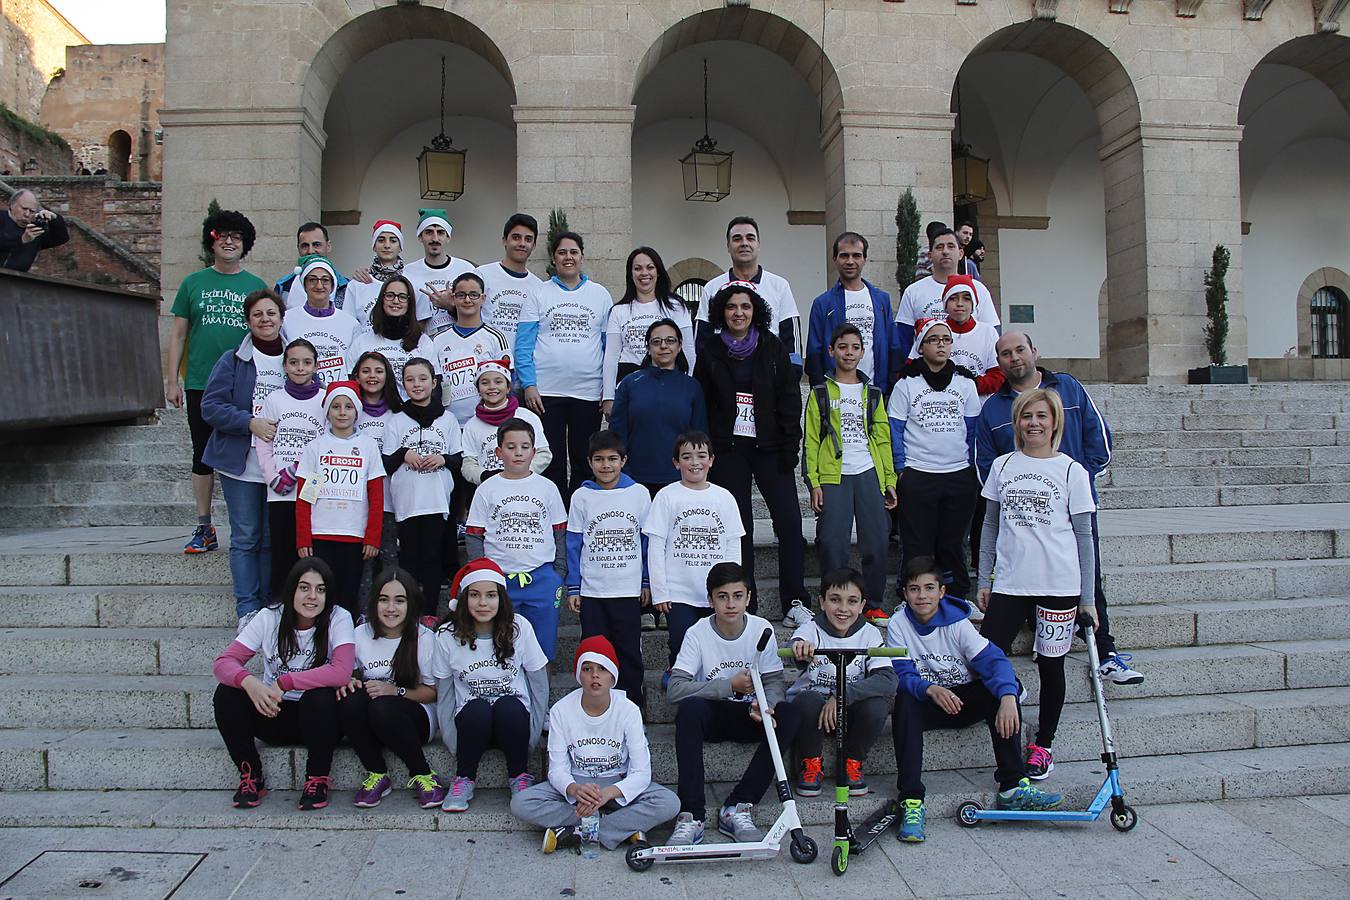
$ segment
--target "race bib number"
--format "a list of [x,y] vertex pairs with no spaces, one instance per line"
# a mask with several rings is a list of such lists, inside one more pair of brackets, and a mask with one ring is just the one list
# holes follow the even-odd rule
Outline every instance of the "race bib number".
[[1036,609],[1036,630],[1034,644],[1035,654],[1049,658],[1062,657],[1069,651],[1072,641],[1077,613],[1076,607],[1065,610],[1049,609],[1038,605]]
[[476,373],[477,361],[475,357],[469,357],[446,362],[443,374],[452,401],[467,399],[477,395],[474,379]]
[[744,392],[736,392],[736,414],[733,431],[733,436],[755,438],[756,434],[753,394]]
[[326,385],[344,378],[344,357],[340,355],[333,357],[328,357],[320,359],[316,362],[315,379],[321,384]]
[[330,500],[361,500],[364,494],[363,476],[364,472],[364,460],[358,455],[347,455],[325,454],[320,457],[320,475],[319,498]]

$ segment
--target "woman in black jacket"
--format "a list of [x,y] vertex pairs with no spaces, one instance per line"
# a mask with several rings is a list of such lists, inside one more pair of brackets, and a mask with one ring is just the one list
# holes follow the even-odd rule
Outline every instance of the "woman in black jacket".
[[[786,624],[799,625],[810,620],[809,597],[804,584],[804,545],[795,474],[802,442],[802,405],[799,383],[784,345],[773,333],[770,310],[753,283],[733,280],[717,292],[709,306],[710,325],[721,332],[705,342],[697,357],[694,374],[703,389],[715,460],[709,479],[730,491],[736,499],[745,531],[741,562],[753,581],[754,561],[751,483],[754,479],[770,513],[778,543],[780,597]],[[751,612],[757,609],[757,596],[752,595]]]

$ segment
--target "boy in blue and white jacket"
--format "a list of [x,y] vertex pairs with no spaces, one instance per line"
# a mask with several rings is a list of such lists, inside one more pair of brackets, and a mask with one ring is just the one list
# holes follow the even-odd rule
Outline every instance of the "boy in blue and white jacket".
[[965,601],[946,596],[936,562],[931,557],[917,557],[906,564],[902,577],[904,602],[889,621],[886,645],[907,647],[909,657],[893,662],[899,681],[893,716],[893,737],[897,766],[897,795],[903,820],[897,838],[908,843],[924,841],[923,733],[933,728],[962,728],[981,720],[988,724],[996,762],[995,778],[999,789],[995,802],[998,809],[1041,810],[1057,807],[1062,797],[1035,789],[1027,777],[1021,749],[1021,724],[1018,681],[1009,662],[1001,650],[979,634],[969,619],[970,607]]
[[567,573],[565,583],[569,607],[580,615],[583,638],[599,635],[608,639],[616,649],[620,665],[617,685],[640,709],[645,709],[640,619],[642,608],[651,604],[646,535],[641,530],[652,500],[647,489],[622,472],[627,460],[624,443],[613,431],[601,430],[590,436],[588,459],[594,478],[583,482],[571,499],[566,535]]

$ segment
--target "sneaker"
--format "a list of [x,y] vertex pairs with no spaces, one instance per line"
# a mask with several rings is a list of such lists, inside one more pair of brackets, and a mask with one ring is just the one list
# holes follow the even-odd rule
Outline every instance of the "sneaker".
[[916,843],[925,841],[926,808],[922,800],[914,799],[906,799],[901,802],[901,823],[897,835],[897,840],[904,842]]
[[1023,777],[1015,788],[1007,791],[1001,791],[996,794],[995,808],[999,810],[1042,811],[1057,808],[1063,799],[1061,795],[1043,791],[1031,785],[1030,779]]
[[1032,743],[1027,745],[1027,776],[1033,780],[1044,780],[1054,769],[1054,763],[1051,749]]
[[669,845],[694,845],[703,843],[705,833],[705,826],[703,821],[696,821],[690,812],[681,812],[677,817],[675,827],[667,843]]
[[641,831],[636,831],[627,838],[624,843],[635,844],[647,841],[647,837],[645,833]]
[[432,809],[441,805],[447,793],[447,786],[433,773],[412,776],[405,786],[414,791],[416,801],[422,809]]
[[1019,705],[1026,705],[1029,697],[1029,693],[1024,683],[1018,680],[1018,686],[1019,690],[1018,697],[1018,701]]
[[329,802],[329,796],[332,786],[332,779],[328,776],[306,776],[298,806],[300,810],[308,811],[325,808]]
[[796,628],[811,622],[813,618],[811,610],[800,600],[793,600],[784,613],[782,624],[787,627]]
[[755,842],[764,840],[764,832],[756,827],[753,820],[753,805],[749,803],[740,803],[733,805],[723,806],[718,814],[718,830],[737,842]]
[[640,616],[640,630],[646,632],[656,630],[656,617],[655,613],[645,613]]
[[354,805],[361,808],[372,808],[378,805],[382,799],[392,791],[392,782],[386,773],[369,772],[355,796]]
[[823,781],[822,770],[822,760],[820,756],[802,758],[799,777],[796,784],[796,792],[799,797],[815,797],[820,795]]
[[532,787],[535,783],[535,778],[530,773],[526,772],[517,776],[510,778],[508,784],[512,795],[518,794]]
[[846,758],[845,763],[845,770],[849,795],[854,797],[866,795],[870,790],[862,774],[861,761],[856,759]]
[[239,765],[240,773],[240,782],[238,790],[234,794],[232,803],[235,808],[253,808],[259,805],[262,798],[267,795],[267,791],[260,778],[255,778],[252,771],[252,767],[248,762],[244,762]]
[[186,554],[198,554],[218,550],[219,546],[215,528],[211,525],[198,525],[182,551]]
[[442,812],[462,812],[467,810],[474,795],[475,781],[461,776],[455,776],[441,805]]
[[873,607],[865,610],[863,614],[865,621],[879,627],[884,627],[888,625],[891,616],[879,607]]
[[579,846],[581,842],[580,834],[575,826],[545,828],[541,850],[545,854],[551,854],[560,848],[574,848]]
[[1099,668],[1100,675],[1118,685],[1136,685],[1144,682],[1144,675],[1133,668],[1130,664],[1133,655],[1126,653],[1111,652]]

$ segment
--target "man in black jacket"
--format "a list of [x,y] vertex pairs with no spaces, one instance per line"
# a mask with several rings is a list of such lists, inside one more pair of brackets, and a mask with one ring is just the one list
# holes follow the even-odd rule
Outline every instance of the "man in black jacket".
[[32,190],[21,189],[11,197],[7,211],[0,212],[0,267],[27,272],[36,260],[39,251],[62,245],[70,239],[65,220],[59,215],[42,207]]

